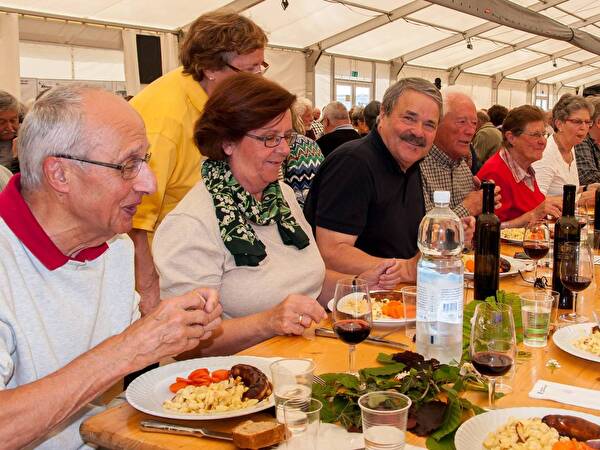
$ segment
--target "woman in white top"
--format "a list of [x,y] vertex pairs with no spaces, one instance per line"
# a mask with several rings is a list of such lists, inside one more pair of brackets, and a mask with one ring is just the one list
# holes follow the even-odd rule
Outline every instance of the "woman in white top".
[[[291,188],[277,180],[281,165],[290,152],[289,144],[295,138],[289,109],[296,97],[277,84],[257,75],[239,73],[222,82],[207,101],[203,115],[196,124],[194,135],[196,143],[208,159],[202,165],[202,179],[160,224],[153,242],[153,252],[160,279],[162,293],[186,292],[190,287],[211,286],[220,291],[225,320],[212,339],[186,356],[202,354],[232,354],[276,335],[303,333],[304,329],[327,317],[322,305],[332,298],[336,280],[345,275],[326,270],[310,228]],[[385,271],[394,264],[394,260],[387,260],[361,275],[374,287],[391,288],[394,284]]]
[[591,118],[594,109],[583,97],[570,94],[563,94],[552,110],[554,134],[548,138],[547,144],[541,160],[535,162],[531,165],[535,171],[536,180],[542,192],[547,196],[562,196],[564,184],[575,184],[580,194],[579,204],[586,204],[593,200],[593,191],[597,188],[596,184],[580,186],[574,147],[581,142],[586,136],[592,123]]

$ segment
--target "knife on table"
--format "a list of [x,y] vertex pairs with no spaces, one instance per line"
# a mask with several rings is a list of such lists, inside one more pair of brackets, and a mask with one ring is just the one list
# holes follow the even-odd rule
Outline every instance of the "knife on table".
[[140,421],[140,429],[147,432],[154,432],[184,435],[199,437],[205,437],[233,441],[233,433],[216,431],[198,427],[193,427],[177,425],[169,423],[151,420]]
[[[393,341],[375,336],[371,336],[366,338],[364,342],[368,342],[372,343],[391,347],[396,348],[407,349],[409,346],[405,344],[398,342]],[[320,336],[332,338],[338,338],[338,337],[333,330],[326,328],[315,328],[315,335]]]

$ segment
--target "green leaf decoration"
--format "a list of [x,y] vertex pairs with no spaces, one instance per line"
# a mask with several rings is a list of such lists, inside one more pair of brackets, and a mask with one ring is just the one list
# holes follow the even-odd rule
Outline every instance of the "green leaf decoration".
[[430,436],[426,439],[426,445],[427,449],[432,450],[456,450],[454,443],[454,438],[455,434],[454,432],[437,441]]
[[444,420],[440,428],[437,429],[430,437],[438,441],[449,434],[455,431],[461,424],[462,410],[460,402],[458,398],[449,399],[448,407],[446,409]]

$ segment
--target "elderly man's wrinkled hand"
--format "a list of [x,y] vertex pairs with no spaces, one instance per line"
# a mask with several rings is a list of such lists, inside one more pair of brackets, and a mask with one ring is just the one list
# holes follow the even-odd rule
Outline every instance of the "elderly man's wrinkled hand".
[[393,289],[398,283],[407,282],[414,282],[416,279],[416,266],[421,254],[417,253],[415,256],[409,259],[389,259],[384,261],[384,263],[393,263],[379,276],[379,287],[387,286],[383,289]]
[[307,296],[296,294],[291,294],[285,298],[282,302],[267,312],[268,316],[268,325],[273,335],[300,335],[304,333],[305,328],[309,328],[313,323],[318,323],[327,318],[325,310],[317,301]]
[[461,219],[464,231],[464,244],[468,249],[471,245],[475,229],[476,220],[473,216],[469,216]]
[[222,309],[218,299],[218,294],[214,289],[200,288],[183,295],[165,300],[149,314],[135,323],[125,331],[132,340],[131,344],[135,345],[134,352],[137,357],[141,361],[140,368],[164,358],[174,356],[194,348],[203,340],[210,338],[213,330],[220,326]]

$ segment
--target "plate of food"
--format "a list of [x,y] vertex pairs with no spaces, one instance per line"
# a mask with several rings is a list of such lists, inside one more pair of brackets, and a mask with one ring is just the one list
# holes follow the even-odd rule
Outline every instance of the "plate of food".
[[522,244],[525,231],[525,228],[507,228],[501,230],[500,233],[501,240],[509,243],[518,244],[518,245]]
[[553,340],[557,347],[566,352],[578,357],[592,361],[600,362],[600,327],[593,323],[583,323],[566,326],[559,329],[553,334]]
[[[517,407],[490,411],[473,417],[463,423],[458,429],[455,436],[455,442],[456,450],[522,449],[558,450],[579,448],[574,446],[568,446],[568,441],[584,442],[590,439],[600,439],[600,417],[576,411],[555,408],[533,407]],[[561,446],[558,442],[565,442]]]
[[[372,301],[372,318],[374,326],[387,327],[399,326],[405,323],[414,322],[416,318],[415,304],[407,305],[406,315],[409,317],[405,317],[405,312],[403,296],[401,290],[376,290],[369,293]],[[327,305],[329,310],[333,312],[334,299],[331,299]]]
[[[501,278],[518,274],[519,271],[528,271],[533,269],[533,264],[531,261],[521,260],[507,256],[500,256],[500,265],[499,269]],[[469,279],[473,279],[474,273],[474,255],[471,254],[462,256],[465,267],[464,274],[465,278]]]
[[280,358],[269,358],[245,356],[230,356],[201,358],[177,362],[159,367],[136,378],[128,387],[126,393],[127,401],[135,408],[145,413],[164,418],[192,420],[206,420],[236,417],[261,411],[274,405],[270,375],[270,364]]

